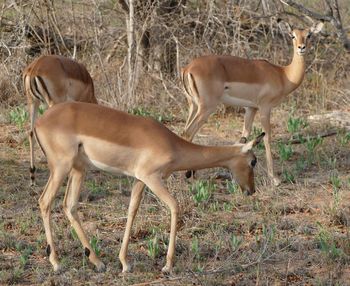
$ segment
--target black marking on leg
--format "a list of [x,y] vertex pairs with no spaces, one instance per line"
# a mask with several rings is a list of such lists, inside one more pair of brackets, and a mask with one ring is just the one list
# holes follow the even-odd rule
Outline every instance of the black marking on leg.
[[33,167],[30,167],[30,173],[31,185],[34,185],[35,177],[35,173],[36,169],[34,165]]
[[50,256],[51,252],[51,248],[49,244],[48,244],[46,249],[46,253],[48,257]]
[[35,173],[36,169],[36,167],[34,166],[32,167],[30,167],[30,173],[33,174]]
[[33,137],[33,131],[30,131],[29,134],[30,137]]
[[241,137],[240,141],[239,142],[239,143],[243,143],[243,144],[247,143],[247,138],[245,137]]
[[85,247],[84,252],[85,256],[89,257],[90,253],[90,250],[89,249]]

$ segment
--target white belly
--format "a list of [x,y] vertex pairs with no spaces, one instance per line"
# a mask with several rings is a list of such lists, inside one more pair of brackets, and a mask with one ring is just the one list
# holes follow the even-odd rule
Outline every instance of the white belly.
[[97,168],[104,171],[115,174],[124,174],[130,176],[132,176],[133,175],[128,172],[126,172],[126,171],[116,167],[105,164],[96,160],[89,159],[90,164]]
[[247,100],[246,100],[228,95],[223,94],[225,95],[222,98],[222,102],[226,105],[233,106],[250,107],[258,108],[258,107],[254,102]]
[[134,176],[134,169],[138,156],[138,151],[126,146],[118,145],[118,144],[102,140],[98,138],[80,135],[81,140],[85,159],[91,165],[95,167],[104,171],[116,174],[120,174],[120,173],[131,176]]
[[230,83],[225,83],[225,87],[224,92],[222,99],[223,103],[227,105],[239,106],[244,107],[251,107],[258,108],[258,106],[261,96],[265,93],[267,86],[258,84],[252,84],[237,82]]

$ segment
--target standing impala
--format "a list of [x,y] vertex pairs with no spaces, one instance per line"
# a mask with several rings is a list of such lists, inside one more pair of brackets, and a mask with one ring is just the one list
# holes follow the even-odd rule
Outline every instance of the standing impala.
[[172,172],[180,170],[209,168],[214,167],[225,167],[230,169],[234,178],[243,190],[250,194],[255,193],[253,169],[257,161],[251,149],[260,141],[264,134],[253,140],[244,144],[239,143],[232,146],[218,147],[201,146],[189,142],[177,136],[161,124],[154,120],[135,116],[106,107],[85,103],[70,102],[57,105],[49,109],[37,122],[34,130],[36,138],[47,158],[50,171],[50,176],[39,202],[48,244],[47,253],[55,271],[60,269],[52,234],[50,214],[51,205],[66,176],[69,175],[66,192],[63,204],[64,211],[70,221],[85,249],[85,253],[98,270],[104,270],[104,265],[94,252],[83,230],[78,216],[77,207],[81,185],[88,165],[92,165],[100,169],[114,173],[122,173],[135,177],[136,181],[132,189],[127,221],[119,257],[123,268],[123,272],[130,271],[130,267],[127,260],[127,251],[132,224],[139,206],[145,184],[170,208],[171,216],[170,237],[166,264],[162,271],[171,272],[173,266],[178,208],[178,203],[169,192],[163,182]]
[[266,151],[268,175],[275,185],[281,184],[279,178],[274,175],[270,143],[271,139],[271,126],[270,119],[271,109],[279,104],[284,98],[301,84],[305,71],[304,55],[306,51],[307,40],[313,33],[317,33],[322,29],[323,23],[320,23],[307,30],[292,29],[288,26],[291,37],[293,41],[294,53],[292,61],[288,66],[277,66],[264,60],[252,60],[231,56],[203,56],[195,59],[183,69],[181,78],[184,85],[189,106],[189,115],[185,126],[184,137],[188,140],[192,141],[195,134],[205,122],[210,114],[214,112],[219,104],[239,106],[245,107],[244,125],[241,142],[245,142],[250,134],[253,121],[257,110],[259,110],[261,123],[266,135],[264,139]]
[[45,103],[50,107],[56,104],[67,101],[78,101],[98,104],[94,94],[94,89],[93,82],[89,73],[83,65],[71,59],[62,56],[54,55],[48,56],[42,56],[38,58],[25,68],[23,72],[23,80],[24,88],[28,103],[30,116],[30,130],[29,134],[30,152],[30,162],[31,184],[33,186],[35,181],[33,134],[33,129],[40,103]]

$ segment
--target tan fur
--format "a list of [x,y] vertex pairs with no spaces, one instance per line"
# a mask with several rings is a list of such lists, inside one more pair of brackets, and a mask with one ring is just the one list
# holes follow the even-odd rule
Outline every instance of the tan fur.
[[[76,101],[93,103],[98,104],[94,94],[94,88],[91,76],[83,65],[71,59],[61,56],[51,55],[49,56],[42,56],[36,59],[23,70],[23,82],[29,108],[30,118],[30,130],[29,134],[31,170],[33,170],[34,166],[33,130],[40,102],[47,104],[50,107],[55,104],[68,101]],[[31,178],[31,183],[34,184],[34,176],[32,173]]]
[[40,208],[42,213],[47,240],[51,250],[49,259],[56,271],[60,268],[52,236],[50,224],[50,210],[53,200],[65,177],[69,174],[69,179],[63,206],[84,247],[89,250],[89,259],[100,271],[105,266],[94,253],[82,228],[77,213],[77,206],[81,185],[86,169],[91,165],[110,172],[119,172],[136,177],[136,182],[132,191],[127,224],[124,237],[119,256],[125,272],[130,270],[126,255],[131,228],[140,202],[143,190],[146,184],[169,208],[171,213],[171,225],[169,245],[166,264],[162,271],[171,272],[173,265],[178,207],[176,200],[171,195],[163,182],[172,172],[181,170],[217,167],[225,167],[231,170],[233,176],[242,189],[250,194],[255,193],[253,165],[256,159],[253,153],[250,149],[262,139],[263,134],[256,139],[248,143],[222,147],[212,147],[193,144],[177,136],[161,124],[152,119],[130,115],[126,113],[102,106],[85,103],[70,102],[57,105],[51,108],[37,121],[35,129],[36,137],[47,157],[50,173],[50,177],[42,195],[39,200]]
[[306,48],[306,40],[308,35],[312,32],[317,33],[323,28],[319,23],[318,27],[305,30],[292,30],[290,35],[294,37],[293,42],[294,52],[293,59],[290,65],[286,66],[278,66],[263,60],[252,60],[231,56],[220,56],[216,55],[204,56],[194,59],[190,64],[183,68],[181,78],[186,91],[186,95],[189,105],[189,115],[185,126],[184,137],[192,142],[194,136],[208,118],[210,114],[214,112],[220,103],[245,107],[246,111],[242,136],[246,138],[250,135],[253,121],[257,110],[259,110],[261,115],[261,123],[263,128],[267,135],[264,139],[266,150],[268,175],[277,186],[281,181],[274,175],[272,157],[270,148],[271,134],[270,114],[272,108],[280,104],[283,99],[300,85],[303,79],[305,71],[305,65],[303,56]]

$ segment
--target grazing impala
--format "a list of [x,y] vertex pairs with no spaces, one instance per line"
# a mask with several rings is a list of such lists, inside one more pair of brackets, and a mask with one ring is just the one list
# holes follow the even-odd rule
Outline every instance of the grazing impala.
[[188,140],[192,141],[195,134],[205,122],[210,114],[214,112],[219,104],[232,105],[245,107],[244,125],[241,142],[245,142],[250,134],[253,121],[257,110],[259,110],[261,123],[266,135],[264,139],[266,151],[268,175],[277,186],[280,182],[279,178],[274,175],[270,143],[271,139],[271,128],[270,119],[271,109],[279,104],[284,98],[301,84],[305,71],[304,55],[306,51],[307,40],[313,33],[317,33],[322,29],[323,23],[320,23],[307,30],[292,29],[288,26],[291,37],[293,41],[294,53],[292,61],[289,66],[277,66],[264,60],[252,60],[231,56],[203,56],[195,59],[183,69],[181,78],[184,85],[189,106],[189,115],[185,126],[184,137]]
[[33,129],[39,106],[41,102],[46,104],[50,107],[55,104],[67,101],[78,101],[98,104],[94,94],[94,89],[93,82],[89,73],[83,65],[71,59],[61,56],[53,55],[43,56],[38,58],[25,68],[23,74],[23,82],[29,108],[30,118],[30,130],[29,134],[30,152],[30,163],[31,185],[34,185],[35,178],[34,175],[34,157],[33,134]]
[[146,184],[170,209],[171,217],[170,237],[166,264],[162,271],[171,272],[173,266],[178,208],[177,202],[170,193],[163,182],[172,172],[190,168],[194,170],[215,167],[225,167],[231,170],[233,176],[243,191],[252,194],[255,190],[253,169],[257,161],[255,156],[251,150],[262,138],[264,134],[249,142],[244,144],[239,143],[232,146],[219,147],[195,145],[177,136],[155,120],[135,116],[106,107],[85,103],[70,102],[57,105],[51,108],[37,121],[34,131],[37,140],[47,158],[50,171],[50,176],[39,202],[48,244],[47,253],[55,271],[60,269],[52,234],[50,219],[50,211],[52,203],[66,176],[69,175],[66,192],[63,204],[64,211],[70,221],[85,249],[85,253],[98,270],[104,270],[104,265],[94,252],[83,230],[78,216],[77,207],[80,189],[87,166],[91,165],[103,170],[114,173],[120,172],[136,178],[136,182],[132,189],[126,228],[119,256],[124,272],[131,270],[127,260],[127,251],[131,229]]

